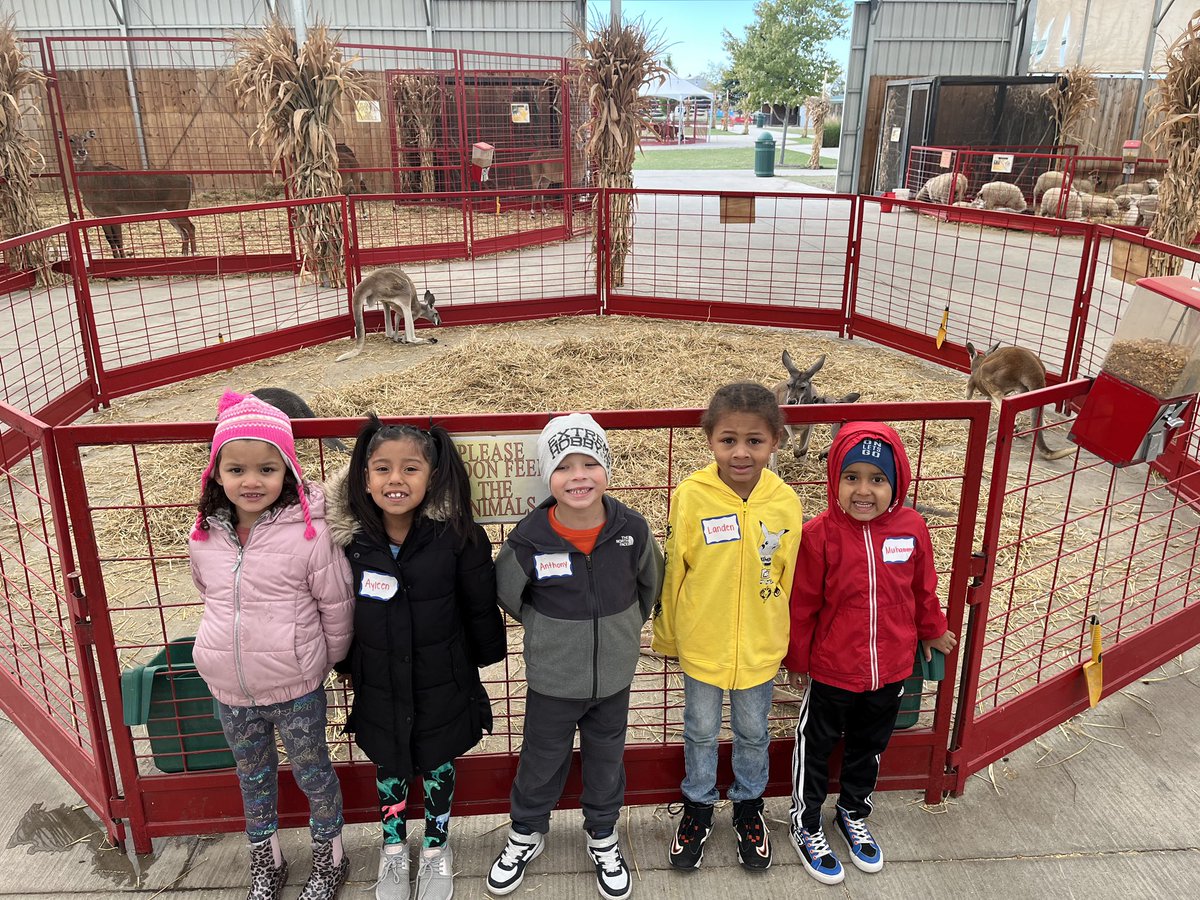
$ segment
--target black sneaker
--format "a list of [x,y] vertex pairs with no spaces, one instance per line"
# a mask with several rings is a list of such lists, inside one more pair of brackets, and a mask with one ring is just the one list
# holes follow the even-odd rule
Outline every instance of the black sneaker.
[[770,867],[772,858],[768,829],[763,816],[763,800],[759,798],[753,800],[735,801],[733,805],[733,824],[737,835],[739,860],[745,868],[753,870],[764,870]]
[[[695,869],[700,867],[703,856],[703,847],[711,831],[712,825],[713,806],[684,800],[682,804],[682,817],[669,852],[669,862],[671,866],[683,869]],[[673,815],[677,810],[671,810]]]

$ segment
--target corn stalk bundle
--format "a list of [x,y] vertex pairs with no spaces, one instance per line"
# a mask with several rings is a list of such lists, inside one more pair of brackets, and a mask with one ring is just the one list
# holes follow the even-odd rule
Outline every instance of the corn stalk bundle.
[[[24,114],[38,111],[34,105],[22,106],[22,96],[40,88],[45,82],[45,76],[26,65],[27,59],[16,32],[13,20],[9,17],[0,23],[0,177],[0,232],[7,238],[38,231],[42,225],[35,198],[34,177],[44,166],[44,159],[34,138],[24,131],[22,118]],[[45,284],[55,280],[47,262],[46,246],[42,240],[6,251],[5,262],[13,271],[35,271],[40,284]]]
[[1090,111],[1097,106],[1099,99],[1098,85],[1095,75],[1098,69],[1088,66],[1073,66],[1057,74],[1055,83],[1046,89],[1043,95],[1050,106],[1052,122],[1059,136],[1059,147],[1061,151],[1069,144],[1080,143],[1084,125],[1093,121],[1095,115]]
[[[275,171],[284,166],[291,197],[297,198],[337,197],[343,190],[338,168],[335,129],[342,122],[341,106],[366,96],[362,75],[353,68],[354,59],[345,59],[327,27],[319,23],[308,31],[304,47],[297,47],[293,29],[273,15],[262,28],[237,41],[232,86],[242,106],[257,105],[258,118],[252,142],[268,150]],[[327,203],[293,209],[293,218],[301,253],[301,272],[313,276],[321,285],[334,286],[344,284],[344,239],[339,205]]]
[[[1158,213],[1150,230],[1150,237],[1187,249],[1200,228],[1200,10],[1196,10],[1183,33],[1167,49],[1164,79],[1146,101],[1159,124],[1148,137],[1159,155],[1168,159],[1167,169],[1160,181]],[[1172,275],[1180,273],[1181,260],[1162,253],[1150,253],[1149,275]]]
[[431,167],[435,165],[436,120],[443,92],[443,85],[439,77],[426,74],[401,74],[392,78],[392,89],[396,110],[398,146],[403,150],[415,148],[419,151],[420,179],[420,192],[431,193],[436,190],[436,173]]
[[822,148],[825,119],[833,109],[828,97],[823,94],[808,98],[805,102],[808,119],[814,130],[809,168],[820,169],[820,152]]
[[[665,49],[664,43],[641,18],[628,22],[611,18],[606,22],[594,21],[589,35],[578,23],[572,26],[577,44],[580,85],[592,116],[580,129],[580,140],[586,140],[585,152],[599,188],[633,188],[632,169],[642,130],[651,130],[648,105],[640,93],[642,87],[666,75],[668,71],[660,61]],[[632,193],[610,195],[609,222],[612,285],[617,286],[624,284],[624,263],[629,250],[634,205]],[[600,215],[601,193],[593,201],[597,219]],[[600,240],[600,229],[596,229],[594,241]]]

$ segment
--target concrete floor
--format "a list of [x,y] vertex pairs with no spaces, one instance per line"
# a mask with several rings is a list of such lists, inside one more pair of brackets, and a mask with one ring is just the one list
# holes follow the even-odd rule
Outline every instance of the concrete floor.
[[[680,873],[667,868],[666,853],[675,820],[661,807],[630,808],[620,826],[627,857],[636,868],[634,896],[669,898],[755,897],[763,900],[803,897],[880,898],[1086,898],[1090,900],[1193,897],[1200,893],[1200,848],[1193,814],[1200,802],[1200,719],[1194,713],[1200,688],[1200,649],[1194,650],[969,780],[965,795],[930,810],[913,791],[877,795],[872,825],[889,861],[880,874],[868,875],[851,868],[842,886],[826,887],[807,877],[785,835],[787,804],[782,797],[767,801],[776,864],[764,875],[746,873],[737,865],[727,807],[720,811],[700,872]],[[237,900],[245,896],[245,847],[239,834],[159,839],[151,856],[135,857],[105,846],[97,821],[13,724],[0,719],[0,795],[8,799],[0,808],[0,897],[83,897],[99,900],[128,896]],[[518,897],[574,899],[598,896],[584,853],[579,812],[557,812],[546,852],[532,864]],[[485,898],[484,873],[503,842],[506,819],[491,816],[459,819],[453,824],[457,898]],[[353,860],[351,881],[341,895],[348,900],[374,883],[378,827],[348,826],[345,839]],[[294,829],[284,834],[285,853],[292,862],[290,897],[308,874],[307,834]]]

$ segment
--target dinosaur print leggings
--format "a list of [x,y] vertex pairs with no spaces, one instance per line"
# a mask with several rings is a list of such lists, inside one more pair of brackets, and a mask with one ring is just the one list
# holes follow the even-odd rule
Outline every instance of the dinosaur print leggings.
[[[425,833],[423,843],[424,848],[442,847],[447,842],[450,813],[455,781],[455,769],[453,760],[423,775]],[[379,769],[377,775],[377,785],[380,801],[384,844],[395,844],[404,842],[407,834],[405,816],[409,780],[388,774],[385,770]]]
[[218,703],[221,725],[235,760],[243,799],[247,835],[252,842],[260,842],[274,834],[278,826],[277,800],[279,756],[276,747],[276,734],[287,751],[294,778],[309,800],[311,834],[316,841],[328,842],[341,833],[343,825],[343,800],[339,782],[330,760],[326,739],[327,699],[323,687],[293,700],[266,706],[232,707]]

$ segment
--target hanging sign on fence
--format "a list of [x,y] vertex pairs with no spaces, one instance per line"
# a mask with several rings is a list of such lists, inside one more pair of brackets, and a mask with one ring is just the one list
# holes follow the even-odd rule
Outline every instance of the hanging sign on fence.
[[947,169],[951,167],[953,163],[954,154],[954,150],[942,150],[940,158],[940,168]]
[[991,164],[991,172],[996,173],[1011,173],[1013,169],[1014,156],[1010,154],[993,154]]
[[898,126],[896,126],[891,129],[890,136],[890,142],[899,142],[901,138],[901,128]]
[[359,100],[355,102],[355,118],[357,122],[366,122],[377,123],[381,122],[380,102],[371,100]]
[[511,121],[516,124],[530,124],[530,107],[528,103],[511,103]]
[[482,523],[516,523],[546,498],[549,492],[540,474],[537,447],[538,434],[505,434],[501,435],[466,435],[452,437],[470,477],[472,510],[476,521]]

